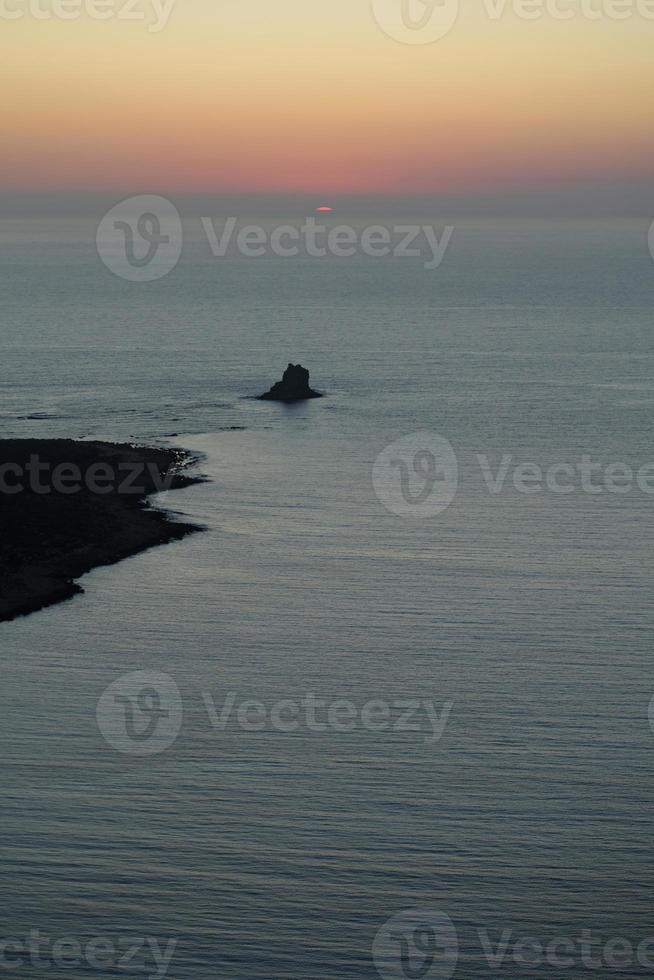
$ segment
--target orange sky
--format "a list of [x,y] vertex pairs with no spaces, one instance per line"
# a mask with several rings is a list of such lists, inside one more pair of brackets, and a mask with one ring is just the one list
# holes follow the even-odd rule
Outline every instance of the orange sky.
[[[654,89],[654,20],[615,20],[521,21],[510,14],[493,23],[483,12],[481,0],[465,2],[458,22],[447,37],[428,45],[404,45],[381,31],[366,0],[178,0],[166,27],[154,34],[145,22],[37,20],[29,15],[1,24],[0,56],[3,150],[0,160],[0,188],[226,191],[404,192],[486,189],[514,180],[535,185],[546,179],[625,178],[653,173],[654,129],[651,124],[651,94]],[[152,20],[151,0],[139,0],[140,8]],[[3,0],[12,10],[31,0]]]

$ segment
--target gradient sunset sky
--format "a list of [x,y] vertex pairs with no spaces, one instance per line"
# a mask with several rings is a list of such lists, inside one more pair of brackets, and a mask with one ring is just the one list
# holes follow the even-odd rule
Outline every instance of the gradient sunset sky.
[[37,20],[32,17],[2,23],[0,78],[4,95],[0,190],[97,190],[260,193],[385,194],[494,191],[512,183],[535,188],[548,181],[607,181],[623,183],[651,177],[654,170],[654,130],[652,116],[654,22],[635,16],[627,20],[521,21],[509,13],[494,23],[483,12],[481,0],[464,0],[459,21],[448,36],[430,45],[405,45],[387,36],[376,23],[368,0],[178,0],[166,27],[159,34],[147,31],[153,17],[148,0],[139,0],[147,22]]

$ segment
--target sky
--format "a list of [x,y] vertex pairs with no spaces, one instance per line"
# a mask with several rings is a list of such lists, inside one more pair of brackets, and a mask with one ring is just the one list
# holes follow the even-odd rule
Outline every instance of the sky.
[[[514,190],[539,196],[546,188],[607,187],[619,197],[635,186],[651,187],[654,174],[654,131],[652,116],[654,19],[646,19],[635,9],[622,21],[605,14],[593,21],[584,15],[581,3],[610,6],[610,0],[558,0],[573,18],[560,21],[543,10],[540,19],[519,18],[508,0],[505,15],[493,20],[482,0],[462,0],[457,21],[445,36],[430,43],[416,43],[418,31],[406,32],[413,44],[392,35],[402,0],[177,0],[170,11],[154,10],[172,0],[129,0],[140,20],[124,20],[126,0],[63,0],[70,5],[100,2],[115,16],[102,21],[84,14],[74,21],[53,16],[58,0],[0,0],[0,74],[3,150],[0,159],[0,196],[20,192],[64,193],[167,192],[190,194],[305,195],[323,204],[344,195],[502,196]],[[419,0],[414,13],[431,12]]]

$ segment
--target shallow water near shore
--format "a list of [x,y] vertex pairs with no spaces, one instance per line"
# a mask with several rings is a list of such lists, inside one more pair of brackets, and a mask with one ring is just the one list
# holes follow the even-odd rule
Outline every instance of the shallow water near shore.
[[[383,922],[405,909],[428,908],[451,917],[459,938],[458,978],[651,975],[635,956],[612,970],[601,951],[619,936],[636,946],[654,933],[651,915],[652,699],[652,496],[635,485],[626,493],[519,493],[509,475],[501,493],[490,493],[479,456],[496,472],[505,453],[517,463],[577,465],[583,457],[640,468],[652,462],[654,270],[643,226],[567,224],[459,228],[449,258],[435,274],[409,262],[232,260],[216,264],[192,241],[176,273],[150,286],[123,284],[92,261],[86,225],[4,232],[3,273],[9,296],[0,415],[5,436],[60,436],[172,443],[204,455],[198,469],[212,481],[164,496],[159,503],[207,526],[207,532],[86,576],[85,596],[0,628],[3,686],[3,936],[22,940],[33,928],[52,938],[177,940],[167,975],[176,980],[374,978],[372,943]],[[385,508],[372,487],[372,463],[389,442],[422,429],[435,431],[452,443],[459,465],[458,493],[449,508],[425,521],[400,517]],[[164,671],[179,685],[183,715],[179,736],[165,751],[142,759],[123,755],[100,734],[96,714],[99,696],[123,674],[137,670]],[[246,731],[233,715],[223,731],[212,724],[207,695],[219,711],[229,692],[270,709],[280,701],[387,701],[396,723],[403,701],[430,701],[446,723],[439,739],[423,712],[419,730],[353,728]],[[289,408],[250,400],[277,379],[289,359],[306,364],[326,399]],[[543,944],[561,937],[575,944],[574,968],[524,965],[513,944],[526,935]],[[35,974],[57,978],[130,975],[118,966],[65,968],[50,963]],[[484,954],[485,930],[494,949],[510,929],[505,958],[494,968]],[[597,969],[583,965],[578,939],[592,929]],[[140,976],[157,973],[146,946]]]

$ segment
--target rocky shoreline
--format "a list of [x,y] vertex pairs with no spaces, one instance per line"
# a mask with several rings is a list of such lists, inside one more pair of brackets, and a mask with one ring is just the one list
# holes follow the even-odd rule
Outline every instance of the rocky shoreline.
[[169,515],[150,506],[147,498],[158,492],[183,488],[202,481],[183,472],[193,458],[181,450],[150,448],[108,443],[26,439],[0,441],[0,622],[12,620],[70,598],[84,591],[76,580],[96,567],[113,564],[150,548],[175,541],[203,528],[174,521]]

